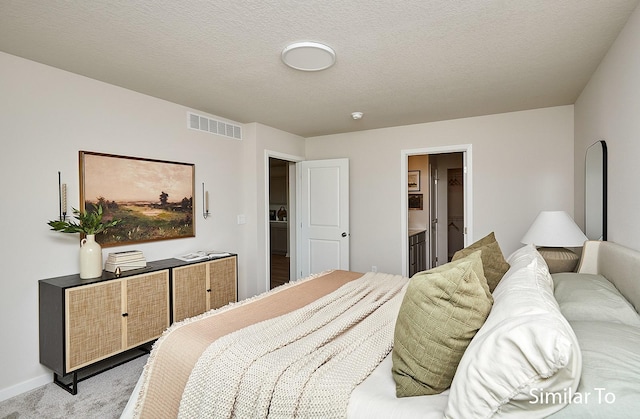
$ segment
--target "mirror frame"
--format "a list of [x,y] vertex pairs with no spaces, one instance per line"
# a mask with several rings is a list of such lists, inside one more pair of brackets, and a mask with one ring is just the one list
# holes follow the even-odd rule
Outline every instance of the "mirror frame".
[[[607,159],[607,146],[605,140],[599,140],[587,148],[585,155],[585,233],[590,240],[598,240],[607,241]],[[602,157],[601,167],[602,173],[596,173],[596,177],[601,178],[601,191],[595,191],[599,196],[601,192],[602,204],[602,217],[601,221],[602,225],[602,233],[600,238],[588,237],[589,225],[589,214],[593,211],[593,207],[590,212],[589,203],[590,185],[589,181],[590,177],[589,172],[589,152],[601,151]],[[597,151],[596,146],[601,149]]]

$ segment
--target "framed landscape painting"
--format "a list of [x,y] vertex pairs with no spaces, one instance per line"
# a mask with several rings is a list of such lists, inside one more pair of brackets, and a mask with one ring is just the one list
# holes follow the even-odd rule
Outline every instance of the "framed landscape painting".
[[194,214],[194,206],[195,164],[182,163],[81,151],[79,155],[80,177],[80,200],[83,211],[91,211],[101,205],[103,209],[103,220],[120,219],[120,223],[95,237],[103,247],[118,246],[128,244],[191,237],[195,237]]

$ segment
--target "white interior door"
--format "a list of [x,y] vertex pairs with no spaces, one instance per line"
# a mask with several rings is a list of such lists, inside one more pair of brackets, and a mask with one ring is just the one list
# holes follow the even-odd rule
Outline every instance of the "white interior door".
[[297,269],[298,279],[316,273],[331,269],[349,270],[349,159],[332,159],[330,160],[304,161],[297,164],[298,177],[299,181],[298,206],[299,220],[297,224],[299,249],[298,254],[299,269]]

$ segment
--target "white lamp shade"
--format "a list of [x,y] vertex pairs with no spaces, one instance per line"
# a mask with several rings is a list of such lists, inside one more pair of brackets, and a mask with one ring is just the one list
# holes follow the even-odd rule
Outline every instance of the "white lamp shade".
[[527,244],[532,244],[536,246],[553,247],[582,247],[587,238],[574,221],[569,214],[564,211],[542,211],[536,218],[520,242]]

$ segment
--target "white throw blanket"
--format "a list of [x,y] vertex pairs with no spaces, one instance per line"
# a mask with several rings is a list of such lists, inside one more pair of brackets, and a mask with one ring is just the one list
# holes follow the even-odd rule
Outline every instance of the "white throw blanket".
[[294,312],[250,326],[216,340],[203,354],[192,371],[181,401],[179,418],[285,418],[296,417],[345,418],[350,392],[385,358],[392,348],[395,322],[408,280],[401,276],[378,273],[367,273],[362,277],[343,286],[334,292]]

